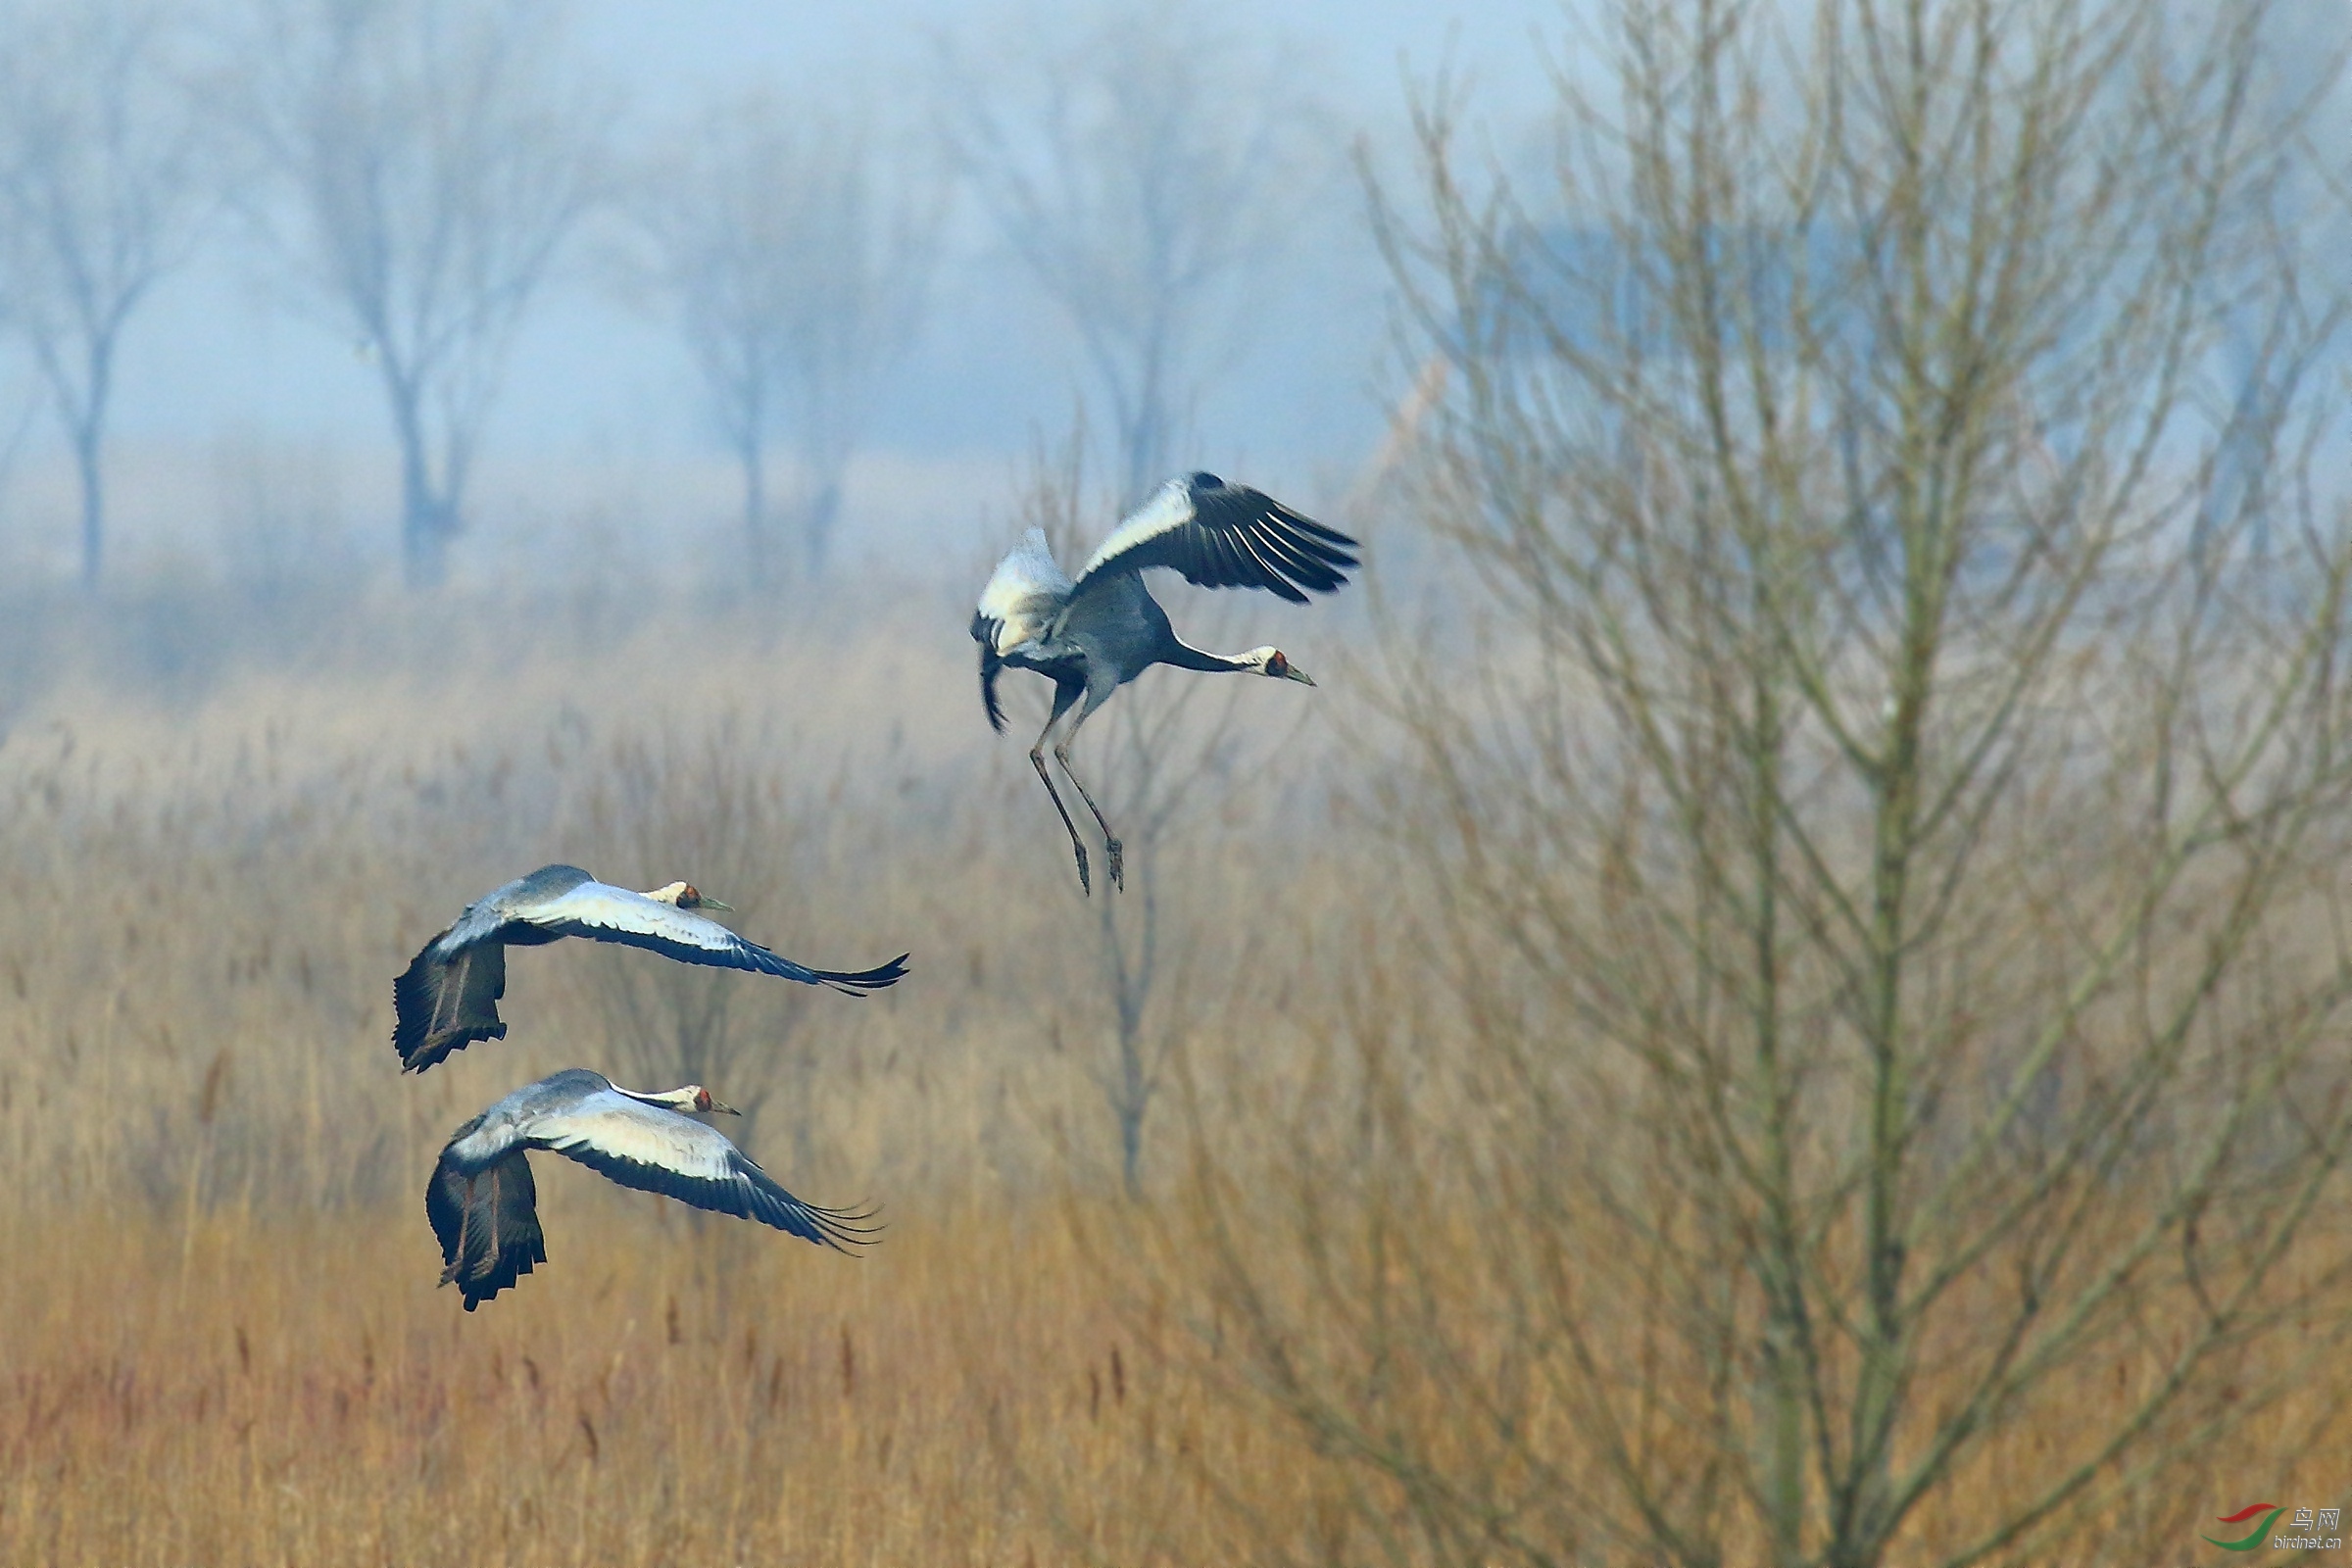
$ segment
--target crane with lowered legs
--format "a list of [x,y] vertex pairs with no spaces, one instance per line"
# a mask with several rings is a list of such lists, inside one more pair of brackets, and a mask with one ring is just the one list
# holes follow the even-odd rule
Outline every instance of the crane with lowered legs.
[[809,968],[750,941],[696,910],[730,908],[682,881],[643,893],[603,884],[578,867],[554,863],[506,884],[467,906],[457,921],[427,944],[395,982],[395,1046],[406,1071],[420,1072],[475,1040],[504,1038],[507,1029],[495,1006],[505,990],[505,947],[543,944],[573,936],[642,948],[680,961],[756,971],[858,996],[895,984],[906,971],[907,954],[867,971],[840,972]]
[[1284,507],[1259,491],[1197,471],[1165,483],[1107,536],[1073,580],[1057,564],[1042,529],[1033,528],[999,564],[980,596],[969,633],[978,645],[983,709],[998,733],[1005,726],[995,684],[1004,667],[1036,670],[1055,683],[1051,717],[1028,755],[1070,835],[1082,890],[1092,894],[1087,851],[1044,761],[1048,745],[1102,830],[1111,884],[1123,888],[1122,845],[1069,761],[1069,747],[1080,725],[1117,690],[1156,662],[1204,672],[1243,672],[1314,684],[1281,650],[1266,645],[1230,657],[1194,648],[1181,641],[1140,576],[1145,567],[1167,565],[1200,587],[1259,587],[1298,604],[1310,592],[1335,592],[1358,564],[1355,540]]
[[515,1090],[459,1128],[442,1152],[426,1191],[426,1212],[445,1258],[441,1284],[457,1283],[469,1312],[547,1259],[527,1152],[537,1149],[562,1153],[627,1187],[668,1196],[697,1207],[751,1219],[841,1252],[872,1242],[880,1227],[863,1224],[870,1212],[822,1208],[794,1197],[720,1133],[685,1112],[737,1113],[697,1084],[655,1094],[622,1089],[596,1072],[574,1067]]

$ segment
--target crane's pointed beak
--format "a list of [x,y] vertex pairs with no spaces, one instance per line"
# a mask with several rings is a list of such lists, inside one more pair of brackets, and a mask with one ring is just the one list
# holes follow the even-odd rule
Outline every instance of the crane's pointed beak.
[[1313,687],[1317,684],[1308,674],[1295,664],[1289,664],[1285,671],[1286,678]]
[[735,912],[732,906],[717,900],[705,896],[698,900],[701,907],[728,912]]
[[713,1097],[708,1108],[710,1113],[720,1113],[738,1115],[743,1114],[737,1108],[720,1102]]

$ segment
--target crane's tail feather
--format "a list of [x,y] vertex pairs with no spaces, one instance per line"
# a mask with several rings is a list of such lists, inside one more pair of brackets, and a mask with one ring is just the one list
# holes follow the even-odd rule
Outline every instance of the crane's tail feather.
[[885,964],[864,971],[853,972],[813,971],[818,982],[850,996],[859,996],[894,985],[908,972],[907,961],[911,954],[903,954]]
[[982,642],[980,649],[980,683],[985,712],[995,732],[1002,734],[1005,727],[1005,718],[996,687],[998,677],[1004,667],[1004,662],[990,643]]
[[436,956],[437,937],[394,982],[395,1023],[393,1042],[405,1072],[421,1072],[474,1041],[503,1039],[508,1032],[496,1009],[505,988],[504,947],[496,942],[476,944],[448,958]]
[[427,1214],[446,1260],[440,1284],[458,1284],[468,1313],[546,1260],[543,1234],[535,1213],[535,1188],[524,1152],[518,1149],[487,1168],[469,1175],[453,1165],[445,1152],[426,1190]]

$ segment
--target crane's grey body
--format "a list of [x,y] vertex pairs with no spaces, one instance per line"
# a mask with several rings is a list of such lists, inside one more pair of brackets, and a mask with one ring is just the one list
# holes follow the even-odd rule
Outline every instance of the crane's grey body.
[[1078,729],[1116,690],[1157,662],[1205,672],[1250,672],[1314,684],[1277,649],[1264,646],[1235,657],[1185,645],[1140,576],[1148,566],[1170,566],[1200,587],[1258,587],[1302,604],[1308,592],[1335,592],[1358,564],[1353,539],[1290,511],[1255,490],[1198,472],[1166,483],[1106,537],[1074,580],[1060,570],[1041,530],[1033,528],[1002,562],[982,594],[969,631],[979,646],[983,708],[996,730],[1004,728],[995,683],[1003,667],[1031,669],[1054,681],[1054,710],[1029,755],[1071,837],[1082,888],[1092,892],[1087,852],[1044,763],[1048,745],[1102,830],[1112,883],[1123,887],[1122,845],[1069,762],[1068,748]]
[[504,885],[468,906],[452,925],[424,947],[395,983],[395,1046],[406,1071],[422,1071],[474,1040],[503,1038],[507,1030],[496,1009],[505,986],[505,947],[542,945],[573,936],[642,948],[680,961],[747,970],[835,989],[854,996],[892,985],[905,974],[906,956],[868,971],[840,972],[812,969],[749,941],[695,909],[722,907],[681,881],[647,894],[603,884],[578,867],[553,863]]
[[539,1149],[564,1154],[623,1186],[672,1197],[695,1206],[752,1219],[839,1251],[869,1241],[873,1234],[860,1213],[819,1207],[796,1199],[719,1132],[681,1113],[688,1109],[726,1110],[697,1085],[658,1095],[623,1090],[592,1070],[567,1069],[508,1095],[458,1129],[444,1149],[426,1192],[427,1214],[445,1256],[442,1284],[459,1284],[468,1312],[547,1260],[527,1152]]

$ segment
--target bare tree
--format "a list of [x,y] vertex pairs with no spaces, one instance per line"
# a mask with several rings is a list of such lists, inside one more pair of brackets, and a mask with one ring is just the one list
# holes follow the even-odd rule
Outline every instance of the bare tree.
[[162,7],[143,0],[52,1],[0,14],[0,276],[5,278],[7,323],[27,343],[73,449],[80,491],[80,576],[86,590],[99,585],[107,530],[103,456],[118,352],[126,324],[159,279],[189,256],[208,206],[200,119],[185,75],[181,32]]
[[291,190],[293,215],[272,230],[380,376],[401,456],[403,556],[411,585],[433,585],[445,575],[448,544],[462,529],[465,489],[514,333],[563,243],[602,190],[598,106],[576,81],[558,79],[551,55],[557,8],[540,0],[263,0],[248,115],[269,160]]
[[1215,355],[1235,349],[1243,323],[1255,318],[1248,288],[1298,231],[1300,199],[1315,175],[1304,146],[1319,115],[1311,98],[1278,61],[1252,58],[1185,6],[1128,4],[1081,25],[1017,27],[1018,53],[945,55],[942,133],[991,220],[1039,285],[1068,318],[1112,416],[1122,502],[1134,502],[1167,474],[1171,444]]
[[679,324],[703,381],[714,420],[743,471],[745,541],[755,580],[773,579],[780,556],[772,535],[766,451],[780,429],[796,455],[800,545],[808,570],[821,574],[831,548],[847,466],[860,439],[878,381],[905,350],[917,324],[935,255],[940,214],[939,190],[903,157],[886,163],[887,141],[862,115],[828,112],[798,98],[789,109],[763,90],[713,110],[645,180],[640,213],[655,253],[649,278]]
[[[1207,880],[1200,837],[1192,831],[1239,770],[1238,706],[1248,694],[1235,683],[1154,679],[1147,673],[1088,734],[1105,731],[1094,744],[1088,773],[1117,805],[1124,848],[1125,895],[1093,900],[1093,964],[1100,990],[1075,1000],[1091,1025],[1108,1015],[1102,1047],[1089,1068],[1113,1122],[1123,1191],[1131,1200],[1144,1197],[1145,1129],[1176,1051],[1200,1012],[1208,975],[1235,956],[1215,952],[1193,898]],[[1059,561],[1084,561],[1100,528],[1087,502],[1084,427],[1078,426],[1056,460],[1040,453],[1022,503],[1024,524],[1044,527]]]
[[[2256,117],[2268,9],[1947,0],[1822,0],[1801,9],[1615,0],[1604,8],[1607,85],[1565,95],[1555,183],[1539,195],[1466,167],[1450,95],[1422,106],[1424,220],[1385,213],[1395,265],[1449,382],[1428,420],[1422,514],[1458,564],[1441,616],[1396,642],[1396,705],[1411,770],[1389,790],[1396,843],[1430,894],[1420,929],[1366,946],[1352,1076],[1312,1086],[1285,1231],[1199,1120],[1218,1322],[1238,1326],[1250,1387],[1357,1476],[1354,1525],[1398,1562],[1947,1563],[2175,1551],[2197,1530],[2178,1488],[2345,1339],[2347,1255],[2315,1218],[2346,1200],[2352,859],[2352,535],[2330,387],[2346,301],[2282,233],[2276,202],[2298,116]],[[2266,328],[2225,365],[2229,304],[2258,302]],[[1386,972],[1419,951],[1444,985],[1442,1007]]]

